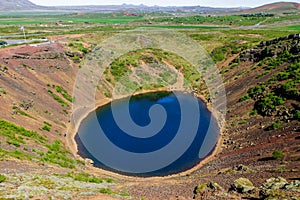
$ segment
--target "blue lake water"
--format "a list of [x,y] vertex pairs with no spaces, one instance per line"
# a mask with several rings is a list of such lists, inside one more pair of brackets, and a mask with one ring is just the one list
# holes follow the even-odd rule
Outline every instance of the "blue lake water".
[[215,119],[202,101],[190,94],[184,93],[173,93],[156,96],[160,93],[155,93],[148,95],[142,95],[137,98],[117,100],[99,108],[94,112],[90,113],[82,122],[75,137],[78,147],[79,155],[85,158],[89,158],[93,160],[96,167],[126,175],[139,176],[164,176],[185,171],[195,166],[213,151],[219,136],[219,128]]

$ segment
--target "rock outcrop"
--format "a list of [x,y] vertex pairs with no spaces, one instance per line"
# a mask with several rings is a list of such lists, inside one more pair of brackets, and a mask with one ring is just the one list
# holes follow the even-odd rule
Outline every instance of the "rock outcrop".
[[258,62],[262,60],[267,57],[274,57],[285,51],[287,51],[295,55],[299,54],[300,52],[300,34],[290,34],[292,35],[277,38],[267,41],[262,41],[257,47],[252,49],[246,50],[240,54],[240,56],[233,60],[233,63],[246,62],[248,61],[253,62]]

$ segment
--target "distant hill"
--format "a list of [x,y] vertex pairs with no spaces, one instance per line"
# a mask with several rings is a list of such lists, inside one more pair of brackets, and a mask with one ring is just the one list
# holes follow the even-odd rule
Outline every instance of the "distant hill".
[[106,12],[104,11],[111,12],[119,11],[144,12],[176,12],[195,13],[218,13],[231,12],[243,10],[243,8],[215,8],[211,7],[195,6],[168,6],[164,7],[162,6],[147,6],[142,4],[140,5],[123,4],[121,5],[107,5],[75,6],[61,6],[55,7],[56,9],[63,10],[83,11],[102,12]]
[[6,11],[23,10],[35,10],[42,9],[45,7],[39,6],[27,0],[0,0],[0,11]]
[[291,2],[281,2],[269,4],[254,8],[249,9],[240,7],[241,8],[218,8],[198,6],[188,6],[182,7],[170,6],[166,7],[156,6],[134,5],[129,4],[117,5],[102,5],[80,6],[60,6],[52,7],[40,6],[33,3],[28,0],[0,0],[0,11],[11,11],[34,10],[59,10],[76,11],[99,12],[106,12],[125,11],[148,12],[155,12],[159,11],[162,12],[173,12],[200,13],[234,13],[238,12],[245,13],[257,13],[261,12],[277,14],[288,13],[300,13],[300,4]]
[[247,12],[249,11],[253,13],[256,12],[261,12],[277,14],[288,13],[300,13],[300,5],[299,3],[291,2],[278,2],[276,3],[268,4],[255,8],[244,11]]

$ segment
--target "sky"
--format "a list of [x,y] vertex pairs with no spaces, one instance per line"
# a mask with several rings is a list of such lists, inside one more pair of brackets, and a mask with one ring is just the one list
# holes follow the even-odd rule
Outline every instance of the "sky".
[[295,2],[300,3],[300,0],[243,0],[71,0],[67,1],[57,0],[29,0],[32,2],[39,5],[49,6],[64,5],[120,5],[124,3],[137,5],[142,4],[150,6],[156,5],[161,6],[187,6],[196,5],[214,7],[255,7],[274,2],[280,1]]

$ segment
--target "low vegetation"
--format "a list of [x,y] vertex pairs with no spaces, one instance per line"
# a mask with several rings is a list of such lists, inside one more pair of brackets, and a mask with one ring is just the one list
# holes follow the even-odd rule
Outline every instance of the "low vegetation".
[[0,126],[1,128],[0,135],[7,138],[12,139],[19,138],[19,136],[21,136],[29,138],[37,142],[42,143],[46,143],[48,140],[44,137],[33,131],[29,131],[25,129],[22,127],[17,126],[9,122],[2,120],[0,120]]
[[234,26],[232,25],[246,26],[258,24],[258,23],[274,16],[273,14],[246,14],[242,15],[220,16],[202,16],[198,15],[182,17],[175,17],[173,16],[171,17],[155,18],[150,21],[158,23],[181,24],[206,24],[221,25]]
[[5,180],[6,182],[6,177],[4,175],[0,174],[0,183],[4,182]]
[[[126,88],[136,91],[143,90],[148,90],[160,88],[167,86],[173,85],[177,82],[178,72],[182,73],[185,79],[184,87],[191,88],[195,90],[205,87],[201,82],[200,74],[195,68],[182,58],[172,53],[157,49],[143,49],[137,51],[128,53],[113,61],[108,69],[104,73],[103,79],[106,80],[107,84],[103,84],[101,88],[107,96],[111,96],[109,88],[113,86],[118,82],[122,84]],[[145,64],[150,66],[155,70],[159,70],[158,74],[147,72],[147,68],[144,67]],[[132,74],[134,72],[137,78],[134,81],[130,80],[129,82],[129,74]],[[174,69],[169,69],[169,67],[163,67],[169,65],[174,67]],[[106,86],[110,84],[110,87]]]
[[[272,70],[280,66],[285,65],[284,69],[273,76],[267,81],[259,84],[257,86],[253,87],[248,90],[248,94],[240,99],[240,102],[250,98],[255,101],[254,110],[259,114],[263,116],[271,116],[279,107],[284,105],[287,101],[291,100],[295,100],[299,99],[300,94],[299,90],[300,82],[300,60],[297,59],[293,61],[292,60],[293,55],[288,52],[284,52],[275,58],[268,57],[262,61],[261,67],[267,70]],[[298,119],[297,114],[299,111],[299,106],[295,106],[298,104],[294,104],[294,109],[291,113],[294,115],[293,119]],[[273,130],[279,128],[278,123],[274,123],[269,130]]]
[[284,157],[284,153],[280,150],[274,150],[272,154],[272,156],[275,160],[279,160],[283,158]]
[[7,94],[6,90],[1,87],[0,88],[0,93],[5,94]]
[[61,106],[63,106],[64,108],[64,106],[68,107],[71,106],[67,103],[61,98],[55,94],[50,90],[48,90],[48,92],[53,98],[55,100],[61,104]]
[[65,175],[61,175],[59,176],[70,177],[77,181],[92,183],[103,183],[104,181],[108,183],[112,183],[113,181],[112,179],[108,178],[99,178],[91,175],[87,173],[78,173],[70,172]]
[[[83,163],[80,161],[78,161],[71,157],[71,153],[64,147],[60,141],[56,140],[52,143],[51,143],[44,137],[37,133],[33,131],[29,131],[23,128],[3,120],[0,120],[0,129],[1,127],[0,136],[6,138],[6,143],[13,146],[17,149],[13,150],[8,150],[0,149],[0,154],[2,159],[11,157],[19,159],[28,160],[37,159],[41,161],[41,162],[45,162],[49,163],[56,164],[62,167],[74,169],[76,165],[80,165]],[[27,141],[29,141],[31,140],[37,143],[37,147],[41,148],[42,150],[36,150],[29,146],[27,146]],[[51,127],[51,124],[44,122],[45,127]],[[28,150],[29,148],[33,150],[30,153]],[[24,147],[21,151],[20,147]],[[47,151],[43,150],[45,149],[46,147]]]

